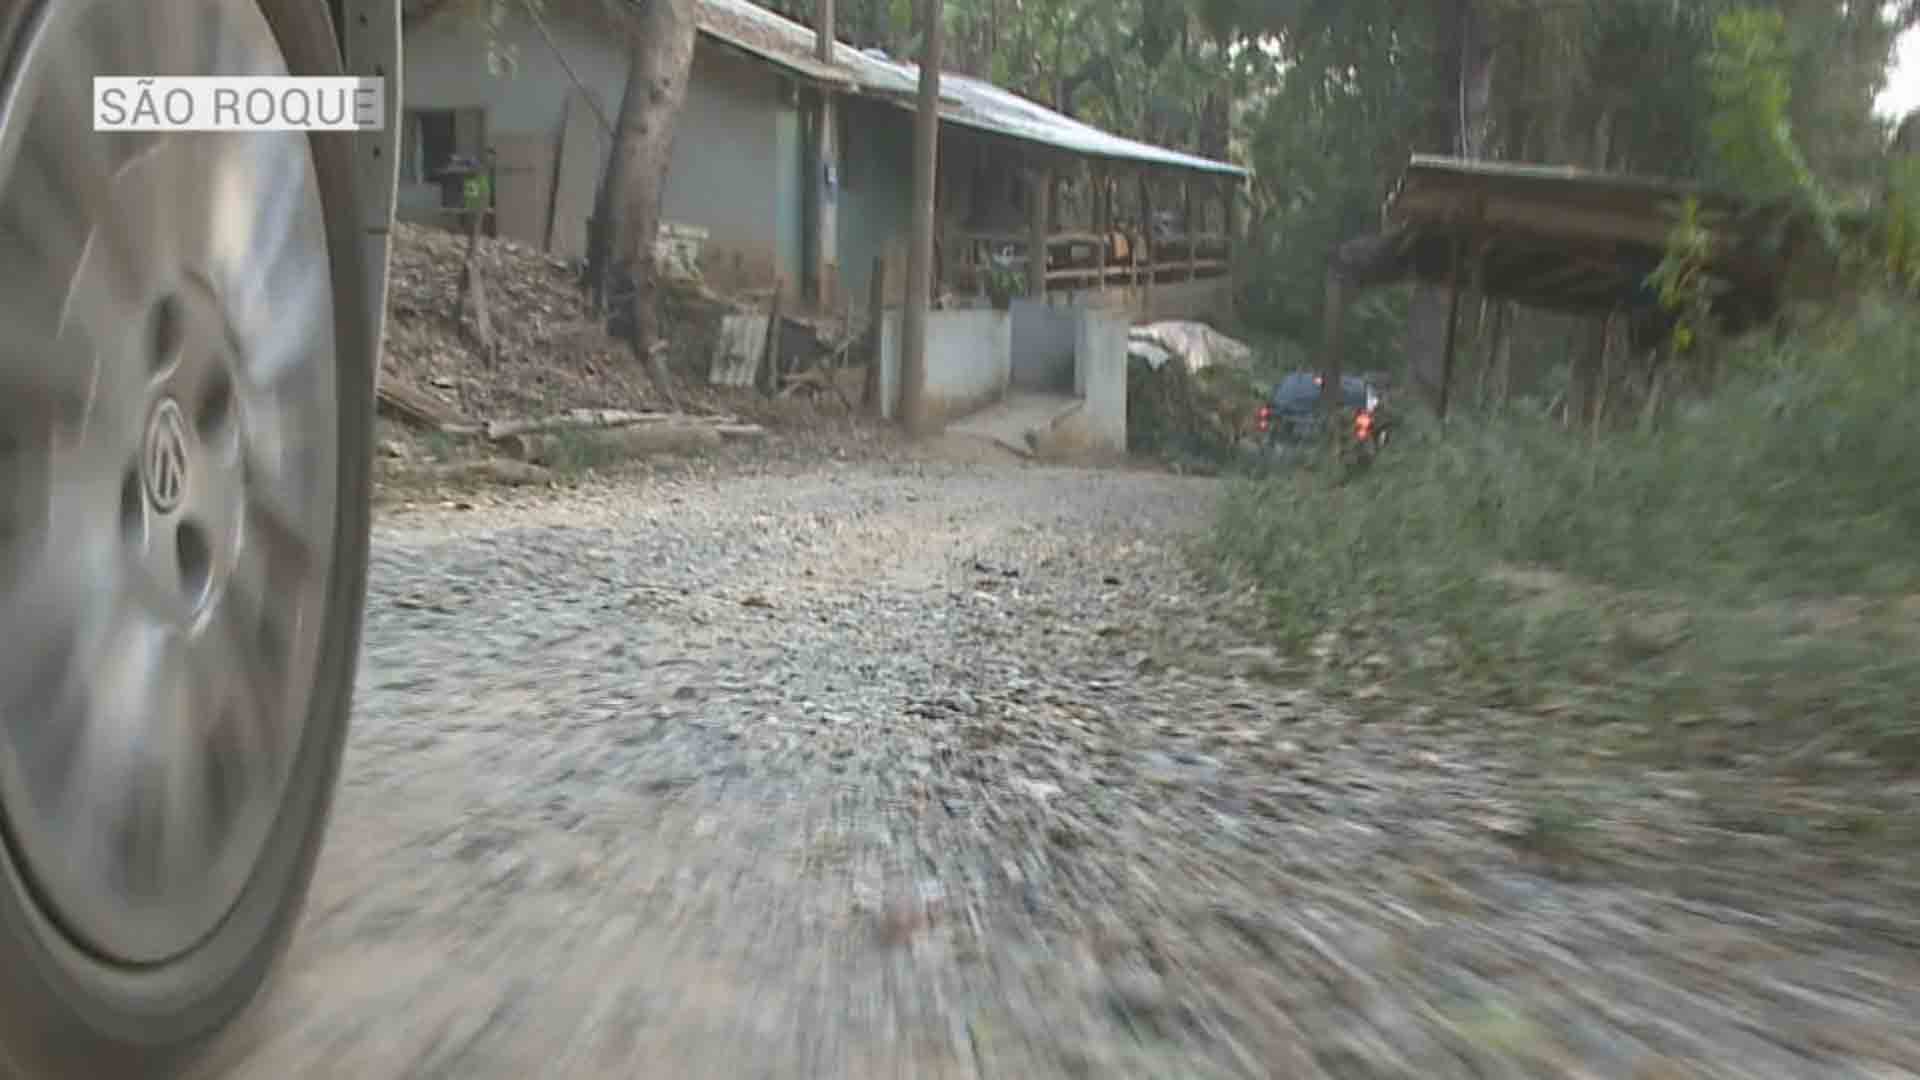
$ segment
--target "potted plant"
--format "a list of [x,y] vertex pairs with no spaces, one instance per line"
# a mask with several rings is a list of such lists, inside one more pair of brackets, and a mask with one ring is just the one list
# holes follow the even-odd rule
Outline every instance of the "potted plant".
[[998,264],[988,266],[985,271],[985,286],[988,297],[995,310],[1009,310],[1013,298],[1021,292],[1024,285],[1024,277],[1012,268]]

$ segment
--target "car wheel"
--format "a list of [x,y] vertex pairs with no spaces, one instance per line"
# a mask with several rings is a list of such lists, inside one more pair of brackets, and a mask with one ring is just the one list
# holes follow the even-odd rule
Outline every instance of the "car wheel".
[[0,0],[0,432],[0,812],[0,1059],[31,1076],[164,1076],[188,1063],[254,996],[295,925],[324,830],[347,725],[365,583],[376,314],[360,249],[347,135],[93,133],[91,79],[95,74],[339,74],[338,48],[325,0]]

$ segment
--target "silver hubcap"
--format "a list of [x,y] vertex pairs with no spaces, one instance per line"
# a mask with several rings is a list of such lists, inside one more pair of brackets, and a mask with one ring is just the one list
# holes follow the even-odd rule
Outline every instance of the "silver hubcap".
[[95,135],[90,128],[93,74],[285,74],[285,60],[253,0],[170,0],[166,3],[56,0],[29,42],[0,111],[0,653],[0,805],[9,846],[46,909],[80,943],[122,964],[156,964],[193,948],[231,909],[261,855],[279,809],[310,705],[333,539],[338,431],[331,282],[319,192],[306,136],[295,134]]

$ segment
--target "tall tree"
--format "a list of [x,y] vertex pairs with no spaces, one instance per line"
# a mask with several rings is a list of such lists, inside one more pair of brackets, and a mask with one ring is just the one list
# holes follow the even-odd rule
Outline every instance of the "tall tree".
[[634,355],[645,363],[659,391],[672,402],[675,396],[658,331],[656,266],[653,255],[679,111],[685,97],[696,40],[695,0],[648,0],[631,14],[628,26],[628,69],[605,178],[597,199],[596,221],[603,224],[595,268],[597,294],[609,296],[608,281],[632,283],[625,296]]

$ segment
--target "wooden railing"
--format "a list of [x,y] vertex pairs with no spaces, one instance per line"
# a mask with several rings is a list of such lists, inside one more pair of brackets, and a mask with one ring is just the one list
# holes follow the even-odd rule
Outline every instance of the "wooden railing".
[[[1118,230],[1104,234],[1089,232],[1059,232],[1048,236],[1046,284],[1049,290],[1144,285],[1221,277],[1228,274],[1230,249],[1225,234],[1209,233],[1163,237],[1156,241]],[[958,250],[946,260],[950,285],[967,291],[981,289],[992,251],[1012,248],[1014,253],[1002,264],[1024,277],[1030,235],[1024,231],[1012,232],[971,231],[955,234]]]

